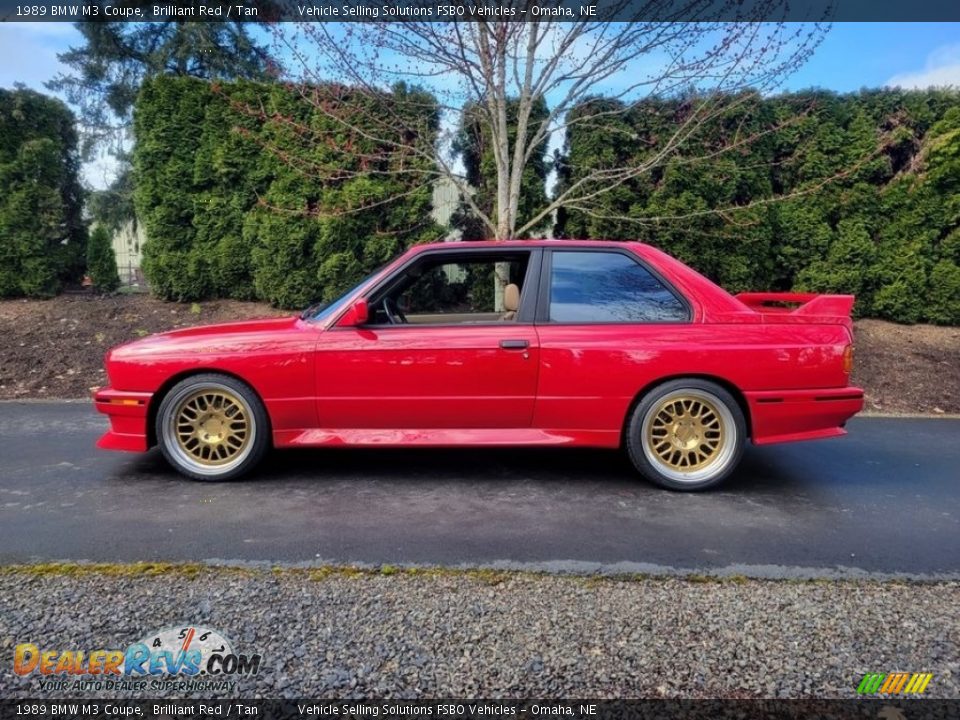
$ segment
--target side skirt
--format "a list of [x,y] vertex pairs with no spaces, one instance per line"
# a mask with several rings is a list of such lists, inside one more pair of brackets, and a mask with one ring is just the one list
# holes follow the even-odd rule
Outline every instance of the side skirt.
[[578,430],[572,431],[547,430],[526,428],[500,429],[439,429],[315,429],[274,431],[273,436],[275,447],[310,447],[333,446],[376,447],[414,446],[429,447],[499,446],[557,446],[561,445],[585,447],[618,448],[622,442],[619,431]]

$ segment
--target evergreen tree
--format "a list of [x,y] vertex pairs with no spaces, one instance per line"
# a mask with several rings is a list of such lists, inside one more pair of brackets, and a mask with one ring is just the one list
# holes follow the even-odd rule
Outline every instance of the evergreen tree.
[[[570,207],[560,212],[557,233],[562,236],[645,240],[666,249],[731,290],[806,290],[857,294],[856,314],[905,322],[960,323],[960,94],[955,90],[877,90],[845,95],[814,91],[767,97],[755,95],[704,127],[679,150],[611,192],[596,197],[590,208]],[[654,156],[687,118],[691,104],[683,96],[649,99],[620,114],[622,127],[610,133],[609,124],[577,123],[569,128],[558,174],[560,190],[603,167],[614,167]],[[605,107],[623,111],[614,100],[593,99],[587,116]]]
[[[351,136],[292,88],[281,84],[244,81],[214,84],[190,78],[155,77],[144,83],[135,112],[137,139],[134,155],[136,182],[135,200],[148,237],[144,247],[143,269],[155,294],[168,299],[195,300],[212,297],[259,298],[287,308],[301,307],[314,300],[331,299],[411,244],[439,237],[439,230],[430,219],[431,188],[416,171],[419,159],[384,155],[377,140],[358,134]],[[423,130],[434,138],[439,122],[433,97],[398,86],[393,92],[409,95],[411,112],[421,113]],[[355,105],[369,101],[365,96],[333,84],[313,88],[334,102]],[[334,168],[339,177],[323,180],[304,172],[303,168]],[[263,114],[244,111],[248,107],[263,108]]]
[[73,114],[60,101],[21,87],[12,91],[0,89],[0,244],[0,297],[19,296],[50,296],[59,291],[62,283],[79,280],[83,270],[86,233],[81,217],[83,196],[79,183],[79,161]]
[[117,268],[115,251],[112,246],[110,234],[106,227],[99,225],[92,232],[88,241],[87,252],[87,272],[90,277],[94,287],[101,292],[111,292],[119,287],[120,281]]
[[270,61],[267,51],[252,39],[248,25],[238,20],[230,22],[189,22],[177,21],[132,23],[120,21],[75,23],[75,27],[83,37],[84,44],[59,54],[57,59],[71,69],[71,73],[61,73],[47,84],[50,89],[64,93],[71,104],[78,108],[81,123],[95,133],[90,139],[95,142],[115,138],[114,130],[129,127],[133,106],[143,80],[156,75],[190,76],[204,79],[259,78],[266,77]]
[[75,23],[84,43],[58,55],[58,59],[71,70],[58,75],[46,85],[51,89],[63,93],[77,110],[84,132],[83,153],[88,156],[98,150],[107,150],[118,159],[117,173],[107,190],[95,195],[90,210],[96,220],[115,228],[130,220],[135,220],[134,211],[131,160],[124,144],[129,138],[134,103],[144,79],[160,75],[192,77],[210,80],[243,78],[264,79],[275,73],[268,51],[251,36],[251,25],[238,20],[225,22],[192,22],[174,21],[135,23],[117,21]]

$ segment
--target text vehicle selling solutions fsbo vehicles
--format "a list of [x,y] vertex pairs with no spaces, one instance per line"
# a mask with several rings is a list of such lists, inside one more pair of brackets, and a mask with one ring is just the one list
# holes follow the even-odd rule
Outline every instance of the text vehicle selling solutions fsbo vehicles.
[[110,417],[111,427],[98,443],[101,448],[142,452],[157,444],[168,461],[183,474],[201,480],[230,480],[254,468],[270,447],[339,446],[584,446],[625,449],[639,473],[670,489],[695,490],[714,486],[733,472],[747,440],[761,444],[842,436],[844,423],[863,407],[863,391],[851,385],[853,296],[782,293],[730,294],[666,253],[640,243],[545,240],[432,244],[413,248],[330,303],[312,306],[298,316],[183,329],[151,336],[112,349],[105,358],[110,385],[95,392],[96,408]]

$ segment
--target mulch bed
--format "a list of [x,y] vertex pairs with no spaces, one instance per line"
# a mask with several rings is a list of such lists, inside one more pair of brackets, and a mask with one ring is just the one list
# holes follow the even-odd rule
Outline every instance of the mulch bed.
[[105,352],[113,346],[151,333],[191,326],[273,315],[286,314],[265,304],[240,302],[229,300],[189,304],[165,302],[143,294],[102,297],[91,295],[64,295],[48,300],[9,300],[0,302],[0,393],[0,399],[31,398],[72,398],[89,397],[93,387],[107,384],[102,362]]

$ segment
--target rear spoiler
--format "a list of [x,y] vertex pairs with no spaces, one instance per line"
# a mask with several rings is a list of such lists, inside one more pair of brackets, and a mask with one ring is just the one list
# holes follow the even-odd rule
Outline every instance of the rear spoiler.
[[745,292],[734,296],[754,311],[768,313],[787,313],[794,315],[849,318],[856,298],[852,295],[832,295],[809,293]]

